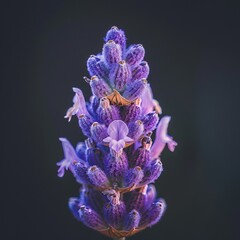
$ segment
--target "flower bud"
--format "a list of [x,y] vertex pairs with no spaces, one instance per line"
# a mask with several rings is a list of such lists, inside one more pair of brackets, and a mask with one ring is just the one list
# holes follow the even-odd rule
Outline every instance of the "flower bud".
[[145,61],[143,61],[133,69],[132,74],[132,79],[131,79],[132,81],[139,80],[143,78],[148,78],[149,72],[150,71],[148,63]]
[[95,75],[99,77],[100,78],[105,78],[108,74],[108,70],[103,60],[100,59],[102,58],[94,55],[92,55],[88,58],[87,63],[87,68],[90,75],[90,76],[94,76]]
[[154,160],[148,164],[148,165],[144,170],[144,176],[141,182],[140,181],[140,185],[152,183],[158,178],[163,170],[162,164],[160,160],[161,159],[156,159]]
[[88,137],[92,137],[91,136],[90,128],[93,122],[91,118],[88,116],[84,114],[81,114],[79,117],[79,118],[78,122],[81,129],[84,135]]
[[153,184],[149,184],[147,190],[146,194],[147,198],[146,204],[145,206],[145,210],[149,208],[155,200],[157,195],[156,189],[154,185]]
[[131,167],[140,166],[142,168],[143,168],[149,163],[150,159],[150,154],[149,150],[148,150],[144,147],[140,147],[136,149],[132,157],[131,161],[131,165],[130,165]]
[[137,166],[136,167],[129,169],[124,179],[124,188],[131,188],[137,185],[138,185],[138,183],[142,180],[144,175],[142,170],[141,167]]
[[87,174],[93,185],[100,188],[105,188],[109,187],[109,183],[108,179],[106,175],[100,168],[95,165],[93,166],[92,166],[88,169]]
[[156,127],[158,123],[159,119],[158,114],[154,111],[155,112],[151,112],[146,115],[144,115],[143,119],[142,117],[142,121],[144,125],[144,132],[147,133],[152,131],[155,130]]
[[86,154],[85,156],[86,152],[86,146],[84,142],[79,142],[76,147],[76,153],[79,158],[85,161],[86,159]]
[[164,200],[163,199],[159,199],[159,200],[151,205],[150,209],[147,210],[142,216],[139,226],[142,227],[149,227],[155,224],[160,220],[164,213],[166,209],[166,204]]
[[[102,151],[98,148],[97,148],[93,145],[87,146],[86,155],[86,159],[89,165],[91,166],[96,165],[101,168],[103,164],[103,155]],[[89,143],[90,139],[88,139],[85,141]]]
[[124,90],[126,85],[131,78],[131,71],[127,63],[123,60],[121,61],[113,67],[112,68],[109,75],[110,82],[112,86],[116,88],[120,92]]
[[89,167],[87,163],[83,161],[77,161],[73,163],[73,173],[77,181],[82,184],[89,184],[90,182],[89,177],[88,179],[87,171],[88,167]]
[[129,132],[128,136],[136,141],[137,140],[143,135],[144,127],[144,126],[141,120],[138,120],[129,124]]
[[79,199],[75,198],[70,198],[68,204],[70,210],[75,218],[79,221],[80,221],[80,219],[79,212],[78,212],[80,208],[79,203],[80,205]]
[[133,67],[134,67],[141,63],[143,59],[145,54],[145,50],[141,44],[137,44],[135,45],[136,44],[132,45],[127,49],[126,55],[126,59],[125,57],[127,63]]
[[134,209],[130,212],[129,212],[126,218],[124,225],[124,230],[129,231],[133,230],[138,227],[141,217],[138,211]]
[[106,42],[110,40],[114,40],[113,41],[121,46],[122,52],[124,52],[126,47],[126,39],[125,35],[123,31],[114,26],[107,32],[105,39]]
[[110,105],[110,101],[106,98],[105,97],[100,99],[100,104],[97,110],[98,116],[101,123],[103,123],[108,126],[111,122],[115,120],[119,120],[120,119],[120,115],[118,107],[115,105]]
[[96,211],[97,212],[101,212],[104,204],[104,197],[102,193],[98,191],[93,189],[94,188],[88,188],[82,193],[81,191],[81,194],[84,200],[83,203],[84,204],[90,207]]
[[112,66],[110,65],[115,64],[122,60],[122,52],[121,47],[120,45],[115,43],[113,40],[109,40],[105,45],[104,43],[103,50],[103,55],[105,62],[107,66]]
[[105,125],[103,124],[97,123],[99,122],[94,122],[91,126],[90,131],[92,135],[93,140],[97,143],[100,144],[102,143],[103,139],[107,137],[107,129]]
[[129,106],[125,107],[124,111],[122,115],[125,122],[128,123],[136,120],[140,117],[141,113],[141,109],[140,104],[141,104],[141,100],[139,97],[134,103]]
[[109,154],[108,155],[104,160],[104,169],[107,174],[107,175],[112,181],[121,183],[122,179],[128,168],[128,162],[127,157],[124,151],[123,151],[121,155],[122,156],[115,157]]
[[142,80],[135,81],[128,85],[127,85],[126,89],[123,93],[123,97],[124,97],[129,100],[132,101],[136,99],[137,98],[141,97],[141,95],[142,95],[144,91],[147,86],[147,80],[145,79],[140,79]]
[[89,79],[85,77],[85,81],[89,82],[91,87],[92,92],[95,96],[99,98],[107,96],[112,93],[112,89],[110,87],[102,78],[98,78],[97,76],[92,76],[91,79]]
[[137,189],[131,192],[129,197],[128,202],[127,209],[130,211],[134,209],[135,209],[140,212],[143,212],[144,209],[146,204],[147,204],[147,197],[146,193],[147,189],[147,185],[145,185],[145,186],[139,189]]
[[92,116],[96,116],[96,112],[99,105],[99,98],[97,98],[97,97],[93,95],[93,96],[90,97],[90,108]]
[[124,218],[126,209],[125,206],[124,202],[120,201],[119,200],[119,204],[114,205],[110,203],[108,203],[104,206],[103,211],[104,209],[104,218],[110,226],[114,227],[116,229],[121,228],[121,227],[123,223]]
[[87,226],[96,230],[103,230],[107,228],[107,227],[103,220],[97,212],[96,212],[92,209],[84,205],[81,205],[79,211],[80,218],[83,223]]

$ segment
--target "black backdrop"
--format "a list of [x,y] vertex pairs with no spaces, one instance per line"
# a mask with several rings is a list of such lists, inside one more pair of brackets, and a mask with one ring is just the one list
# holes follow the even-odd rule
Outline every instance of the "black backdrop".
[[167,201],[168,207],[167,212],[160,223],[132,237],[132,239],[158,239],[171,240],[176,239],[191,240],[240,239],[239,174],[240,161],[239,154],[239,41],[239,8],[233,1],[133,1],[47,1],[10,1],[1,6],[2,16],[2,46],[3,75],[1,82],[2,129],[1,134],[1,193],[1,219],[1,239],[47,240],[86,239],[105,239],[107,238],[85,227],[73,218],[67,206],[68,197],[78,196],[78,186],[69,172],[63,179],[57,177],[56,162],[62,159],[63,155],[59,137],[65,136],[74,144],[83,139],[75,118],[69,124],[63,117],[72,100],[72,86],[80,87],[88,98],[91,94],[88,85],[82,80],[82,76],[87,75],[86,62],[89,55],[100,52],[106,32],[113,24],[126,31],[128,43],[142,43],[146,50],[146,59],[150,65],[151,71],[149,79],[155,96],[160,102],[164,115],[171,115],[172,119],[169,130],[179,144],[174,154],[165,150],[162,159],[165,171],[156,183],[159,195]]

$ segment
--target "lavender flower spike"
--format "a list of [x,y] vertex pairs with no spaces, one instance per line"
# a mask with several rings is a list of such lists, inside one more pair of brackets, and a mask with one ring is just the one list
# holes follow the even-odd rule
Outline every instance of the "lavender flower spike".
[[124,31],[114,26],[107,33],[104,39],[102,52],[90,56],[87,61],[87,69],[90,75],[83,78],[90,86],[92,94],[89,103],[85,101],[82,91],[77,88],[73,88],[74,93],[73,106],[68,109],[65,117],[70,121],[72,116],[76,115],[80,129],[87,139],[78,143],[75,149],[66,138],[60,138],[64,153],[64,159],[58,163],[58,176],[62,177],[66,170],[70,170],[81,189],[79,196],[70,198],[68,205],[74,217],[88,227],[116,240],[122,240],[156,224],[162,217],[166,208],[166,202],[161,198],[157,198],[156,188],[153,183],[159,178],[163,170],[163,164],[160,160],[160,156],[165,146],[168,145],[169,150],[173,152],[177,144],[167,133],[170,116],[164,116],[159,120],[159,115],[163,113],[160,105],[154,98],[148,79],[150,68],[145,58],[145,50],[142,44],[134,44],[127,46],[126,37]]
[[154,143],[151,149],[151,156],[153,159],[158,157],[161,153],[165,147],[166,143],[167,144],[170,151],[173,152],[177,144],[173,139],[171,136],[167,135],[167,131],[168,125],[171,119],[172,118],[168,116],[164,116],[160,121],[157,128],[156,134],[156,138]]

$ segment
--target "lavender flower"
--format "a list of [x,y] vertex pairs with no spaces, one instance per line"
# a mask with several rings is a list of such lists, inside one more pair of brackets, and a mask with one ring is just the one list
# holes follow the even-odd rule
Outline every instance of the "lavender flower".
[[[162,111],[160,105],[153,97],[151,87],[147,80],[149,73],[148,63],[144,61],[145,49],[141,44],[134,44],[127,48],[125,33],[116,27],[112,27],[106,35],[102,53],[95,55],[91,55],[87,61],[87,67],[90,77],[83,77],[90,86],[93,94],[88,104],[85,100],[82,91],[77,88],[73,88],[74,93],[73,106],[68,109],[65,117],[70,121],[75,114],[78,119],[79,125],[83,133],[88,138],[83,142],[79,142],[75,149],[66,138],[60,138],[64,152],[64,159],[58,163],[58,176],[62,177],[66,170],[71,170],[77,182],[81,185],[80,196],[76,198],[69,198],[69,207],[75,218],[87,226],[109,237],[116,238],[125,238],[157,223],[163,215],[166,209],[166,202],[162,199],[156,199],[156,190],[153,184],[161,175],[163,168],[160,156],[166,145],[173,152],[177,144],[166,132],[171,118],[167,116],[160,118]],[[152,135],[156,128],[156,136],[154,140],[150,139]]]
[[129,130],[126,124],[121,120],[114,120],[109,126],[107,132],[109,136],[102,140],[106,143],[109,143],[109,148],[115,152],[117,153],[122,152],[123,148],[129,144],[129,143],[133,143],[134,140],[127,136],[129,132]]

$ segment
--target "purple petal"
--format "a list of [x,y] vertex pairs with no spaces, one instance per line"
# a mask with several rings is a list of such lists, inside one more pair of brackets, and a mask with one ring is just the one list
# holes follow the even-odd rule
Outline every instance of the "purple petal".
[[58,176],[61,177],[63,177],[65,172],[65,168],[67,171],[69,167],[74,161],[79,161],[79,159],[75,151],[75,150],[69,141],[65,138],[61,138],[59,139],[62,143],[62,145],[64,153],[64,159],[56,164],[59,166],[58,172]]
[[141,102],[142,109],[142,113],[145,114],[146,114],[153,111],[154,106],[153,97],[152,91],[150,86],[148,83],[147,89],[146,87],[142,95],[142,104]]
[[129,130],[126,124],[121,120],[114,120],[109,126],[107,131],[109,136],[113,139],[118,141],[119,140],[124,139],[128,134]]
[[162,118],[159,123],[156,132],[156,138],[154,143],[151,149],[151,155],[152,159],[154,159],[158,157],[162,152],[166,144],[168,144],[168,146],[169,150],[173,152],[175,148],[176,145],[177,147],[177,143],[173,140],[173,138],[167,134],[167,130],[169,122],[170,122],[171,118],[170,116],[166,116]]
[[73,99],[73,103],[74,103],[72,107],[68,109],[67,114],[66,112],[65,118],[68,118],[68,121],[70,121],[73,115],[77,115],[84,114],[88,115],[88,111],[87,111],[85,99],[81,90],[77,88],[73,88],[73,90],[75,93],[75,95]]
[[135,141],[131,138],[127,136],[126,137],[125,136],[123,140],[126,142],[131,142]]
[[107,137],[103,139],[103,142],[108,143],[109,143],[113,140],[112,139],[111,137]]
[[115,141],[117,140],[113,140],[109,143],[109,147],[114,150],[114,151],[118,153],[120,151],[124,148],[125,144],[125,141],[123,140]]
[[142,101],[141,105],[142,109],[142,113],[143,115],[148,114],[148,113],[153,111],[154,110],[159,114],[163,113],[162,112],[162,110],[158,102],[154,99],[153,100],[153,95],[152,90],[149,84],[148,83],[147,89],[146,87],[142,95]]

